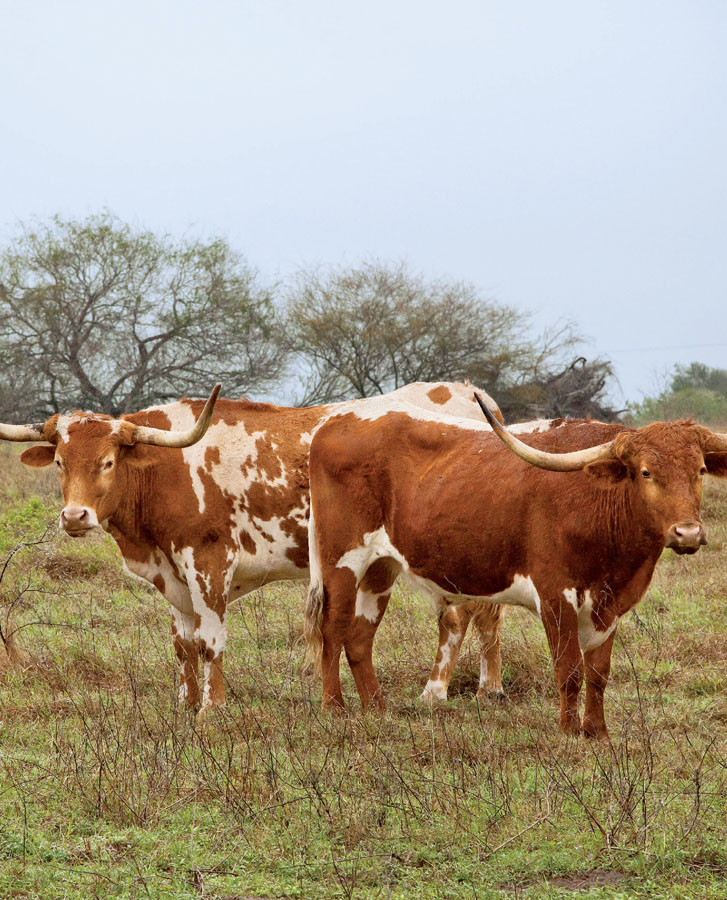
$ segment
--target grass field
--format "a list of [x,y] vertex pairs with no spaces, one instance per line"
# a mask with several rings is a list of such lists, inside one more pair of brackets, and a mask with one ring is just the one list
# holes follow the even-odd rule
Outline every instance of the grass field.
[[14,634],[22,658],[0,674],[0,898],[320,898],[727,898],[727,604],[727,487],[711,481],[704,505],[711,544],[690,558],[665,553],[646,599],[620,626],[606,706],[612,745],[564,738],[557,732],[556,693],[541,625],[517,609],[505,619],[503,646],[506,703],[476,703],[477,661],[475,643],[466,645],[448,704],[432,711],[417,704],[436,648],[436,625],[427,602],[402,590],[395,594],[376,644],[377,666],[390,703],[387,713],[361,716],[348,672],[344,680],[351,716],[335,717],[320,712],[318,685],[301,671],[303,585],[279,584],[256,593],[232,607],[226,669],[228,703],[202,729],[176,702],[176,672],[165,600],[124,574],[110,538],[78,543],[56,536],[56,475],[26,472],[8,447],[0,449],[0,600],[4,635]]

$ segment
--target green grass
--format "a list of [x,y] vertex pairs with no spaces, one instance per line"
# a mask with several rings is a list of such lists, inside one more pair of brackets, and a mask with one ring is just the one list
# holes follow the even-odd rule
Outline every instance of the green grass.
[[232,606],[226,669],[228,701],[203,730],[176,702],[176,675],[167,605],[155,592],[124,576],[111,540],[73,543],[54,534],[58,498],[51,480],[23,474],[11,447],[0,460],[0,567],[21,542],[0,581],[4,634],[13,629],[28,666],[7,667],[0,677],[0,898],[59,898],[423,898],[723,898],[727,896],[727,624],[726,592],[727,489],[712,483],[705,501],[710,544],[691,559],[665,554],[646,600],[620,626],[606,706],[613,741],[610,747],[562,737],[556,727],[556,694],[542,628],[535,619],[515,609],[506,616],[502,643],[507,703],[476,703],[477,661],[475,642],[466,645],[447,705],[431,711],[416,702],[436,649],[436,626],[426,601],[398,590],[378,634],[376,663],[390,703],[387,713],[361,716],[348,672],[343,683],[351,715],[342,718],[321,713],[318,684],[302,672],[302,585],[274,585]]

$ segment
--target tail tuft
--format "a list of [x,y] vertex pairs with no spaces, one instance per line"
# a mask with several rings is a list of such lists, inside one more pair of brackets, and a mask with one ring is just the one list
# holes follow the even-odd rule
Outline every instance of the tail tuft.
[[309,513],[309,548],[310,582],[304,620],[304,636],[306,644],[305,662],[315,673],[318,677],[322,677],[322,664],[323,644],[322,623],[325,599],[324,583],[314,513],[313,497],[311,503]]
[[304,636],[306,644],[305,662],[313,667],[313,671],[320,677],[322,673],[322,661],[323,639],[321,625],[324,603],[324,592],[322,583],[318,581],[311,581],[308,593],[304,622]]

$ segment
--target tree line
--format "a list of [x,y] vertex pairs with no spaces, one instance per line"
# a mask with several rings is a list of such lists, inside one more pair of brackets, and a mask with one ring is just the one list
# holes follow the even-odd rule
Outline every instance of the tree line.
[[663,378],[661,387],[656,393],[630,405],[629,418],[636,426],[657,420],[676,420],[693,418],[712,427],[724,430],[727,426],[727,370],[707,366],[699,361],[686,365],[675,365],[670,373]]
[[0,418],[5,421],[36,420],[58,412],[81,408],[118,415],[185,395],[206,395],[212,382],[221,380],[226,396],[276,394],[281,401],[303,405],[376,395],[413,381],[468,380],[495,395],[509,421],[545,416],[589,416],[609,420],[617,415],[607,399],[613,372],[609,360],[585,358],[582,339],[572,323],[558,324],[543,333],[534,333],[530,315],[482,295],[472,284],[448,279],[427,279],[399,263],[369,261],[356,265],[303,270],[287,284],[270,285],[224,240],[187,240],[134,229],[107,212],[81,220],[56,219],[21,228],[0,254]]

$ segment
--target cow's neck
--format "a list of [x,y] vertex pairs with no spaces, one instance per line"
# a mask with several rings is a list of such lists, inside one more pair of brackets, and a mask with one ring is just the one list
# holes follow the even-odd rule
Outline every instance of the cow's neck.
[[602,545],[600,553],[602,564],[608,571],[605,580],[619,600],[619,607],[624,607],[619,614],[623,614],[641,599],[651,580],[656,565],[664,547],[662,535],[646,531],[637,524],[641,518],[634,513],[628,483],[616,485],[612,490],[595,489],[593,511],[605,528],[605,541]]
[[620,617],[624,615],[640,601],[648,588],[653,576],[654,570],[663,549],[662,545],[657,545],[651,554],[643,559],[638,567],[630,570],[616,594],[617,600],[617,613]]
[[155,482],[158,475],[158,464],[149,460],[143,465],[128,465],[127,470],[127,483],[122,500],[108,522],[108,530],[121,546],[120,537],[125,542],[141,548],[147,545],[152,549],[156,544],[153,519],[154,511]]

